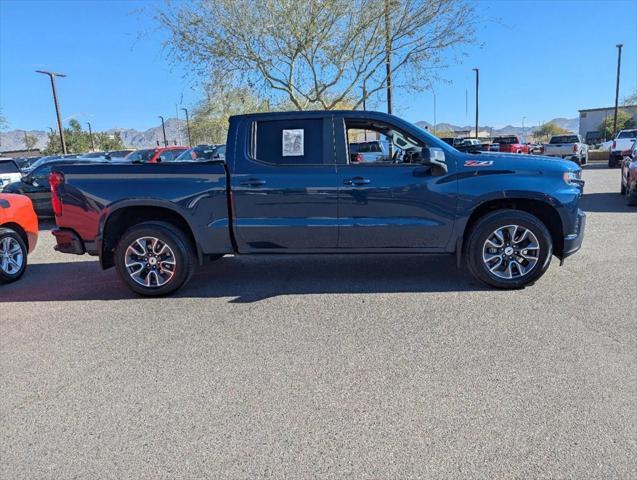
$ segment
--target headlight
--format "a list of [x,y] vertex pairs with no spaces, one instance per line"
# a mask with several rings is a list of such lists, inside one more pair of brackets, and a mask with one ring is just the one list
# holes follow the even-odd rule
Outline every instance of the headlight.
[[565,183],[569,185],[572,185],[583,186],[585,182],[581,179],[581,170],[577,170],[579,171],[568,171],[563,173],[563,178]]

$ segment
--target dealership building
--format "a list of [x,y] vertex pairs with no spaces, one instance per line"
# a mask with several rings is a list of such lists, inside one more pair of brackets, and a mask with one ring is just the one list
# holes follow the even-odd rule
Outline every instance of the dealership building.
[[[582,138],[588,138],[592,136],[594,132],[598,132],[598,127],[606,117],[614,115],[614,107],[609,107],[607,108],[598,108],[579,110],[579,133]],[[632,106],[621,106],[617,109],[626,113],[632,116],[634,122],[637,123],[637,105]],[[608,139],[599,139],[603,141]]]

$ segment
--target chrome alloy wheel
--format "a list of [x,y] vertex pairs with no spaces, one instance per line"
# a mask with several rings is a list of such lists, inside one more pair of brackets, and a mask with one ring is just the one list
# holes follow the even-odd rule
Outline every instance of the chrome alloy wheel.
[[125,255],[125,263],[126,269],[131,278],[137,283],[145,287],[156,288],[161,287],[170,281],[174,275],[176,266],[176,260],[172,249],[164,242],[155,237],[140,237],[133,242],[127,249]]
[[14,275],[20,271],[23,266],[24,260],[24,255],[21,247],[17,240],[9,236],[8,236],[0,240],[0,269],[8,275]]
[[536,236],[527,228],[516,225],[507,225],[497,229],[488,236],[483,247],[483,261],[488,270],[497,277],[505,279],[514,279],[524,277],[533,269],[539,260],[540,246]]

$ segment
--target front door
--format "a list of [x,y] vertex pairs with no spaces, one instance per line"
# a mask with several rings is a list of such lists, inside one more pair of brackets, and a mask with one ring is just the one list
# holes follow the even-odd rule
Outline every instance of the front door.
[[[339,248],[367,250],[384,249],[425,249],[440,250],[446,246],[450,238],[456,211],[457,181],[445,181],[449,174],[431,165],[423,164],[422,149],[428,148],[423,137],[419,139],[390,124],[345,118],[339,120],[346,123],[334,131],[345,133],[347,151],[339,150],[344,157],[338,162],[339,208]],[[359,142],[379,142],[380,150],[387,152],[382,158],[368,160],[351,152],[357,149],[350,146]]]
[[[317,115],[291,114],[286,118],[274,120],[267,116],[245,119],[243,124],[238,125],[238,134],[245,142],[247,149],[237,148],[231,182],[234,211],[234,227],[240,252],[288,252],[323,251],[336,248],[338,235],[336,169],[333,150],[332,118]],[[237,145],[245,144],[240,140]]]

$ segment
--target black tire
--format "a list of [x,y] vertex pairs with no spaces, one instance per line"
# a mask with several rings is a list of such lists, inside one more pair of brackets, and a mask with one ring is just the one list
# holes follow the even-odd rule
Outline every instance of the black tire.
[[626,192],[626,187],[624,184],[623,177],[623,175],[621,179],[620,177],[620,194],[622,195],[626,195],[627,191]]
[[[3,268],[4,262],[4,258],[0,256],[0,283],[10,283],[16,281],[21,278],[25,271],[27,266],[27,259],[28,249],[22,237],[14,230],[7,228],[0,228],[0,249],[1,249],[4,241],[10,239],[11,243],[19,246],[21,257],[21,266],[15,271],[15,265],[6,264],[6,269]],[[12,256],[12,260],[16,260],[15,256]]]
[[615,158],[609,157],[608,164],[608,168],[616,168],[617,166],[617,162]]
[[626,194],[626,205],[629,206],[637,206],[637,192],[632,191],[629,189],[627,189]]
[[[128,229],[120,239],[115,250],[114,262],[118,273],[123,282],[133,291],[143,296],[163,296],[172,293],[188,282],[194,272],[196,264],[196,255],[194,247],[184,232],[173,224],[157,221],[151,221],[138,224]],[[137,240],[146,237],[155,238],[167,245],[172,254],[170,258],[174,259],[174,268],[168,272],[173,274],[165,284],[159,285],[144,286],[137,282],[133,277],[132,271],[126,265],[127,251]],[[157,268],[161,271],[160,263],[155,259]],[[153,268],[146,262],[146,269]],[[148,277],[151,272],[147,272]],[[155,278],[159,278],[156,273]]]
[[[471,274],[477,279],[486,284],[496,288],[505,289],[519,289],[531,285],[541,277],[547,270],[551,261],[553,250],[552,238],[546,226],[535,216],[523,211],[511,209],[497,211],[487,214],[479,219],[473,227],[466,242],[465,255],[467,266]],[[488,238],[498,229],[510,225],[516,225],[527,229],[536,237],[539,244],[539,252],[536,263],[524,275],[508,279],[502,278],[492,273],[483,260],[483,248]]]

